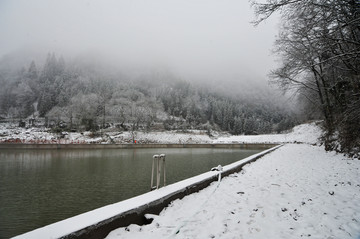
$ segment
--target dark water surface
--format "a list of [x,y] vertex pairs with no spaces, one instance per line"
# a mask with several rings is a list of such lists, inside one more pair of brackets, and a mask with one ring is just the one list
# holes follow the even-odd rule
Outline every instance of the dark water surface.
[[44,150],[29,149],[19,150],[0,150],[0,238],[8,238],[90,210],[114,203],[148,192],[150,187],[152,155],[166,153],[166,163],[167,185],[208,171],[219,164],[224,165],[232,163],[262,150],[235,149],[187,148],[161,149],[100,149],[84,150],[78,149]]

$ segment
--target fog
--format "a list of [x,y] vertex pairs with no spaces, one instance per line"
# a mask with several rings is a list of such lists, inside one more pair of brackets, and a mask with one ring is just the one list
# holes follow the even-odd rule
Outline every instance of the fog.
[[124,130],[163,130],[213,129],[239,134],[269,133],[290,128],[296,120],[288,113],[292,110],[288,105],[292,104],[277,91],[269,87],[266,74],[276,66],[271,50],[277,30],[276,21],[268,21],[255,28],[250,22],[255,18],[248,2],[243,0],[31,0],[0,0],[0,117],[24,119],[31,117],[47,118],[53,120],[53,126],[62,127],[60,122],[66,122],[70,130],[97,130],[107,124],[118,124]]
[[150,0],[60,0],[1,0],[0,5],[0,29],[1,33],[0,48],[0,57],[13,52],[27,49],[44,55],[48,52],[54,52],[68,59],[80,56],[95,59],[106,59],[108,63],[123,69],[165,69],[187,80],[202,80],[212,82],[222,81],[245,83],[256,81],[265,82],[267,73],[274,67],[274,59],[271,55],[271,49],[276,32],[276,22],[268,21],[255,28],[250,22],[255,18],[249,3],[243,0]]

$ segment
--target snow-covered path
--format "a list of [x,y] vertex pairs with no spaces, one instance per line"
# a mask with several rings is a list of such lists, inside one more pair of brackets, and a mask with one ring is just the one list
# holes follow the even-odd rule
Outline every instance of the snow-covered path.
[[347,159],[343,156],[325,152],[322,147],[303,144],[288,144],[267,155],[246,167],[240,172],[223,179],[220,184],[216,182],[200,192],[175,201],[161,212],[160,216],[156,217],[151,224],[143,226],[131,225],[126,228],[120,228],[110,233],[107,238],[111,239],[120,238],[288,238],[360,238],[360,161]]

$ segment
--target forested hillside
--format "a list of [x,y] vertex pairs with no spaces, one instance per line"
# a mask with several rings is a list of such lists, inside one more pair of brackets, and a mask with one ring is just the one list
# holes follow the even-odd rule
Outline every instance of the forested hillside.
[[249,134],[268,133],[288,129],[294,125],[294,119],[283,109],[271,103],[265,98],[260,100],[221,93],[214,87],[208,87],[182,80],[170,75],[152,74],[144,74],[134,78],[130,78],[120,73],[109,73],[93,65],[82,64],[78,61],[66,62],[62,57],[58,57],[54,54],[48,54],[45,63],[41,64],[34,61],[29,62],[23,67],[9,67],[5,59],[2,60],[0,70],[0,97],[1,117],[7,120],[44,119],[43,124],[62,130],[94,130],[111,126],[116,127],[120,130],[179,130],[200,129],[209,130],[213,129],[227,131],[233,134]]

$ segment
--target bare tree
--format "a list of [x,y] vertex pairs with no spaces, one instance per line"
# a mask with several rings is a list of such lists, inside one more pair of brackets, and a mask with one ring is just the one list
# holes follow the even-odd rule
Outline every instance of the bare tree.
[[334,131],[339,131],[342,144],[342,150],[348,150],[359,145],[360,122],[355,120],[359,118],[359,110],[354,110],[354,106],[360,102],[360,56],[360,3],[354,0],[268,0],[264,3],[252,2],[257,18],[254,22],[255,26],[276,12],[280,12],[282,19],[282,27],[276,42],[276,51],[282,59],[282,65],[271,73],[272,79],[285,90],[291,89],[305,96],[312,102],[319,105],[323,115],[328,133],[325,142],[329,149],[333,147],[332,141]]

